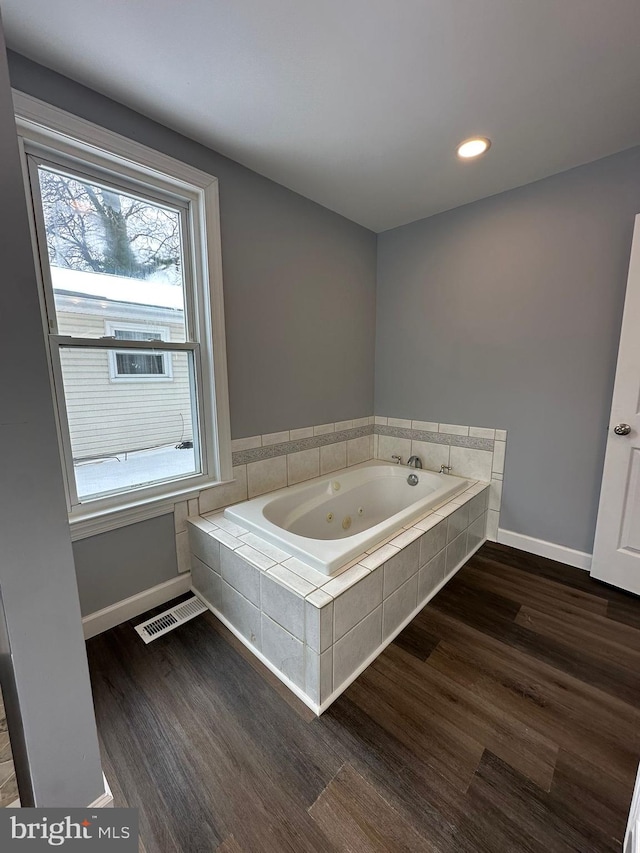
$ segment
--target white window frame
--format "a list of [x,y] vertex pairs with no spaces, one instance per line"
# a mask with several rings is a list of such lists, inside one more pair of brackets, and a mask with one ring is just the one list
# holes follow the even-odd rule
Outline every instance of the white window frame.
[[[201,490],[232,479],[231,446],[222,275],[218,186],[217,178],[170,157],[15,90],[13,97],[40,291],[44,332],[48,343],[49,365],[72,536],[77,539],[171,512],[176,501],[196,496]],[[107,170],[127,181],[174,194],[187,203],[192,245],[185,248],[192,257],[194,287],[192,296],[198,346],[195,359],[203,473],[176,481],[141,488],[81,503],[77,501],[66,412],[59,371],[52,356],[52,345],[82,345],[73,339],[50,334],[46,311],[47,288],[38,254],[35,223],[29,182],[27,154],[45,157],[49,154],[82,162],[96,169]],[[173,343],[171,349],[189,349],[194,345]],[[113,348],[113,341],[103,341],[104,346]],[[128,342],[127,349],[135,347],[136,342]]]
[[[117,363],[117,355],[125,350],[109,350],[109,380],[116,383],[141,382],[161,383],[173,380],[172,360],[170,352],[162,351],[163,374],[122,374],[118,372]],[[132,323],[107,320],[105,324],[105,337],[115,337],[116,331],[133,331],[143,334],[147,332],[160,335],[158,342],[158,349],[162,348],[160,341],[170,341],[170,331],[168,327]]]

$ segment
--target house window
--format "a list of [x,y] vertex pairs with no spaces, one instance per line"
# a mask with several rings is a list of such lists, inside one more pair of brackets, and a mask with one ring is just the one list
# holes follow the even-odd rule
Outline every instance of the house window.
[[[111,381],[143,381],[150,380],[155,381],[172,379],[172,362],[169,354],[134,352],[120,350],[109,352],[109,372]],[[125,323],[114,324],[107,323],[106,336],[111,336],[117,340],[160,341],[171,339],[169,329],[151,328],[138,328],[134,326],[128,326],[124,329]]]
[[71,521],[80,525],[97,517],[114,516],[104,529],[128,522],[132,505],[149,507],[147,517],[161,512],[168,496],[184,494],[230,477],[230,451],[215,179],[122,138],[28,99],[21,110],[18,98],[17,118],[31,203],[34,244],[39,262],[43,308]]

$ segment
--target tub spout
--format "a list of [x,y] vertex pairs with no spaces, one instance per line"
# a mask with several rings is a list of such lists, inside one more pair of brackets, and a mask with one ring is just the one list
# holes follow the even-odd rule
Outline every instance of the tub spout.
[[423,466],[420,458],[416,455],[412,455],[408,460],[407,465],[410,467],[414,467],[417,469],[422,469]]

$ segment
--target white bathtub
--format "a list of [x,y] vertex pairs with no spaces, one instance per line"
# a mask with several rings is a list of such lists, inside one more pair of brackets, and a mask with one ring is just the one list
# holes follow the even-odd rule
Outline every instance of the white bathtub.
[[[414,469],[385,462],[371,461],[314,480],[267,494],[225,509],[224,515],[306,563],[322,573],[328,575],[390,535],[468,487],[469,481],[455,476]],[[416,474],[419,482],[414,486],[407,484],[409,474]]]

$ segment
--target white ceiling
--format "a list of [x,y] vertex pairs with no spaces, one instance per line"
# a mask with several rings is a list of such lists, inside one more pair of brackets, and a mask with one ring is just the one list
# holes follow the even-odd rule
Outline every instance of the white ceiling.
[[[188,0],[0,0],[8,44],[14,49],[189,136],[369,228],[380,231],[523,184],[640,143],[640,2],[633,0]],[[494,145],[483,159],[464,163],[456,160],[455,145],[475,134],[490,136]]]

